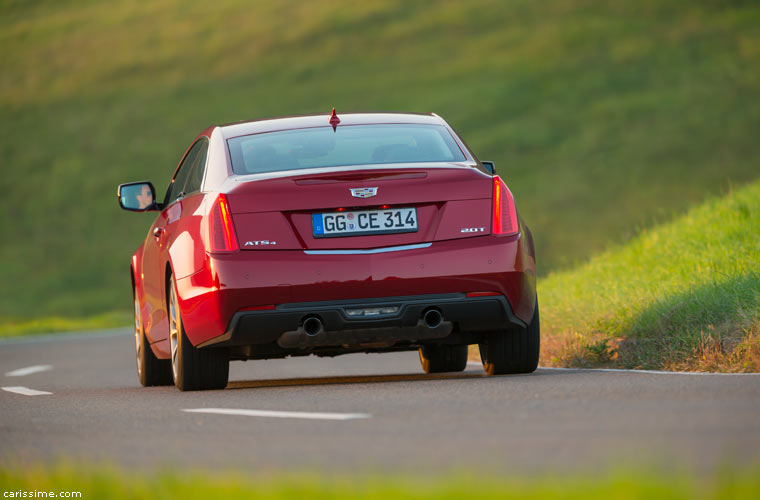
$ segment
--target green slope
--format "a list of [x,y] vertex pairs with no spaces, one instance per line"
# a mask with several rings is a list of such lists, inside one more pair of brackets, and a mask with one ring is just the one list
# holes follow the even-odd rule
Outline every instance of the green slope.
[[399,0],[352,2],[246,2],[241,0],[134,2],[32,2],[0,0],[0,155],[2,162],[0,190],[0,318],[77,317],[131,309],[127,261],[150,223],[150,216],[119,212],[114,194],[118,182],[150,178],[162,189],[181,153],[195,134],[209,124],[291,113],[354,110],[435,111],[448,119],[482,158],[494,160],[515,193],[522,212],[535,231],[541,275],[573,265],[710,195],[758,177],[760,152],[760,6],[750,2],[528,0],[451,2],[406,2]]
[[501,499],[506,500],[530,498],[576,500],[679,500],[742,499],[757,498],[760,493],[760,477],[757,464],[722,467],[720,471],[698,474],[681,470],[672,464],[664,469],[627,467],[570,473],[518,474],[514,472],[499,475],[448,471],[444,478],[426,474],[372,474],[352,471],[341,475],[302,470],[291,470],[284,474],[275,474],[259,471],[213,474],[207,471],[166,469],[137,475],[133,471],[85,464],[68,463],[63,465],[0,467],[0,487],[12,498],[29,498],[41,492],[52,492],[56,494],[81,493],[71,498],[106,498],[111,500],[177,498],[190,500],[254,498],[264,500],[290,499],[299,500],[304,498],[330,500],[385,499]]
[[576,366],[621,366],[635,368],[693,369],[731,371],[760,371],[760,182],[756,182],[721,199],[711,200],[670,223],[643,232],[627,245],[603,253],[575,270],[553,274],[541,282],[539,292],[545,329],[543,352],[544,362]]

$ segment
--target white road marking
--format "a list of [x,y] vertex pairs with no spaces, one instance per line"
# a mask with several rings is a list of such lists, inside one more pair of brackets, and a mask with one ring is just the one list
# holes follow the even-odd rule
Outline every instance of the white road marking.
[[208,408],[197,408],[193,409],[184,409],[183,412],[219,414],[276,418],[296,418],[301,419],[336,420],[344,421],[347,420],[372,418],[372,415],[361,413],[330,413],[308,412],[277,411],[242,409]]
[[[674,371],[650,370],[626,369],[594,368],[577,368],[555,367],[545,367],[539,366],[539,370],[567,371],[586,372],[601,372],[624,373],[650,374],[665,375],[737,375],[760,376],[760,373],[738,373],[716,372],[696,372]],[[467,366],[482,366],[482,363],[474,361],[468,361]]]
[[27,367],[18,369],[4,373],[6,377],[19,377],[41,372],[48,371],[52,369],[52,365],[34,365]]
[[2,387],[1,389],[8,392],[29,396],[49,395],[53,393],[45,391],[40,391],[21,386],[9,386],[7,387]]

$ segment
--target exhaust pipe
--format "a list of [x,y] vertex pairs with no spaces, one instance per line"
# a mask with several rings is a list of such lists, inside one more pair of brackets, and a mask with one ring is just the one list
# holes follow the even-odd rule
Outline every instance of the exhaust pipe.
[[323,331],[322,321],[317,317],[312,316],[305,319],[303,323],[303,327],[305,334],[312,337],[317,335]]
[[423,322],[427,328],[434,329],[441,325],[443,318],[441,312],[436,309],[430,309],[424,313],[423,318]]

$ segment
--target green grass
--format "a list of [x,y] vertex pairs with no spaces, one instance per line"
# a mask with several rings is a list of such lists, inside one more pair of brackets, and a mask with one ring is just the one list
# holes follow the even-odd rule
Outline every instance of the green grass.
[[724,500],[758,498],[760,494],[760,470],[756,467],[726,468],[717,473],[699,476],[689,473],[638,471],[598,472],[594,474],[562,474],[520,477],[513,475],[504,477],[467,474],[451,474],[445,477],[384,477],[377,475],[326,476],[313,473],[270,476],[254,475],[212,475],[195,471],[185,473],[167,472],[136,475],[115,469],[64,465],[0,469],[0,490],[17,492],[51,491],[55,492],[74,491],[83,493],[80,498],[119,499],[150,499],[159,498],[206,499],[252,498],[261,499],[420,499],[521,499],[528,498],[580,500],[688,499],[699,500],[719,499]]
[[645,368],[692,369],[738,371],[760,371],[760,199],[760,182],[755,182],[722,198],[712,200],[669,223],[643,232],[626,245],[607,251],[572,271],[553,273],[539,284],[545,343],[543,350],[544,361],[569,365],[594,366],[605,365]]
[[194,135],[209,124],[292,113],[362,110],[436,111],[450,121],[482,159],[494,160],[515,194],[522,213],[535,232],[540,276],[572,266],[713,195],[756,178],[760,170],[760,34],[760,6],[752,2],[669,0],[588,1],[584,0],[438,2],[390,0],[303,2],[255,2],[219,0],[209,10],[207,2],[171,0],[146,3],[126,1],[0,1],[0,156],[0,262],[0,316],[18,323],[43,317],[83,318],[131,308],[127,261],[149,227],[151,216],[121,212],[116,206],[115,187],[121,181],[151,179],[162,191],[179,157]]
[[132,324],[133,316],[128,312],[117,311],[79,318],[75,318],[51,316],[25,320],[6,319],[0,318],[0,338],[39,333],[91,330],[98,330],[121,327]]

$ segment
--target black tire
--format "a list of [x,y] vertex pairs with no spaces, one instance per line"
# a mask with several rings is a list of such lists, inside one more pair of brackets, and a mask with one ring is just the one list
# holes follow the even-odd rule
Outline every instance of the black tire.
[[540,327],[538,303],[536,300],[534,313],[531,323],[525,328],[516,327],[509,330],[489,333],[479,345],[480,354],[484,370],[489,375],[532,373],[537,369],[540,349]]
[[137,368],[138,378],[142,386],[161,386],[172,385],[171,362],[167,359],[165,360],[157,358],[150,347],[144,334],[139,305],[137,301],[135,289],[133,287],[133,295],[135,303],[135,339]]
[[421,347],[419,350],[420,361],[424,372],[428,374],[448,372],[462,372],[466,367],[468,355],[468,345],[453,345],[433,344]]
[[170,275],[167,285],[169,289],[169,297],[167,310],[170,317],[171,372],[176,387],[182,391],[224,389],[228,383],[229,369],[229,355],[226,348],[213,348],[199,349],[193,346],[187,338],[176,301],[176,286]]

